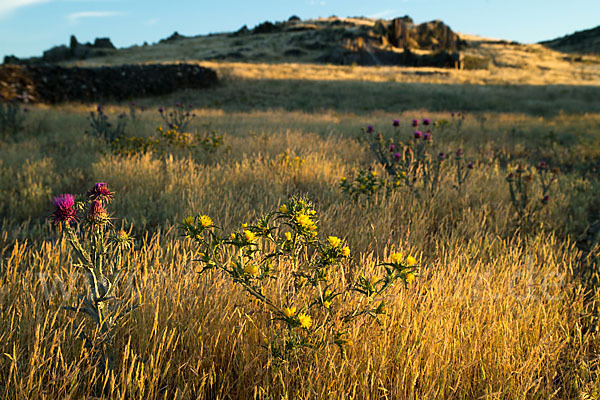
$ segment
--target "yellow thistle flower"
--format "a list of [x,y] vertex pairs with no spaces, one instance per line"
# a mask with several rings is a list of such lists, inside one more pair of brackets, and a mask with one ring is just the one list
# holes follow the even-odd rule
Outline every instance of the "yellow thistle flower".
[[324,307],[328,309],[329,309],[331,305],[331,301],[324,301],[323,304]]
[[344,246],[342,249],[342,256],[347,257],[345,258],[350,257],[350,250],[348,246]]
[[402,261],[403,257],[402,253],[392,253],[390,256],[392,262],[398,264],[396,263],[400,263]]
[[308,329],[312,326],[312,320],[310,316],[304,313],[302,313],[298,315],[298,319],[300,323],[301,327]]
[[194,218],[191,216],[186,216],[182,221],[183,224],[188,225],[194,225]]
[[297,223],[302,227],[304,228],[308,228],[315,223],[313,223],[313,222],[308,215],[304,214],[298,214],[296,218]]
[[407,273],[406,280],[409,285],[410,284],[415,281],[415,275],[413,273],[409,273],[408,275]]
[[248,242],[252,242],[254,241],[256,237],[254,233],[248,230],[244,230],[244,234],[246,239]]
[[213,223],[212,219],[208,216],[207,215],[203,215],[199,217],[199,221],[202,227],[206,228],[210,227]]
[[288,213],[289,210],[288,209],[286,204],[282,204],[284,205],[281,205],[279,209],[281,213]]
[[244,267],[244,272],[250,275],[255,276],[259,274],[259,269],[257,265],[253,264],[246,264]]
[[333,236],[329,236],[328,239],[329,244],[334,248],[338,247],[341,243],[341,240],[337,237]]
[[288,307],[283,310],[284,315],[289,318],[290,317],[294,315],[295,315],[296,311],[296,307],[294,306],[290,307]]
[[285,232],[284,235],[286,240],[288,241],[292,241],[292,236],[290,232]]
[[406,259],[406,262],[408,266],[413,266],[417,265],[418,262],[417,261],[414,257],[409,255]]

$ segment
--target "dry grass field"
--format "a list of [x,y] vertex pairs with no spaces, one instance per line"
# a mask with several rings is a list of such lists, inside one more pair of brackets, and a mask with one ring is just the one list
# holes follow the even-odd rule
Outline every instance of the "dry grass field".
[[[502,45],[505,52],[492,69],[471,71],[385,67],[332,66],[298,63],[202,61],[217,70],[222,83],[214,89],[183,91],[159,98],[135,99],[139,117],[125,126],[127,135],[149,138],[163,122],[157,109],[180,102],[194,105],[190,133],[211,129],[223,137],[225,145],[213,153],[178,151],[132,155],[114,154],[104,141],[86,134],[92,104],[37,105],[30,107],[22,130],[0,140],[0,397],[6,398],[326,399],[591,399],[600,397],[598,312],[600,244],[600,85],[600,69],[595,62],[577,64],[537,45]],[[393,286],[387,298],[387,311],[380,324],[367,317],[354,319],[348,326],[345,353],[331,343],[319,349],[302,348],[279,360],[263,344],[283,330],[270,309],[225,275],[213,271],[200,275],[199,247],[181,235],[179,224],[186,215],[206,214],[227,233],[286,203],[293,195],[306,196],[315,203],[321,239],[336,235],[347,243],[352,253],[340,269],[367,276],[380,273],[394,252],[413,255],[421,265],[415,282]],[[115,225],[129,230],[135,241],[125,256],[126,273],[117,295],[140,303],[115,331],[113,369],[105,371],[80,337],[81,332],[97,335],[89,318],[63,310],[87,290],[65,231],[51,224],[52,198],[63,193],[84,194],[95,182],[106,182],[116,196],[108,208]],[[410,141],[412,118],[450,122],[433,130],[433,151],[454,154],[460,147],[473,167],[462,191],[453,189],[454,171],[444,166],[436,194],[405,187],[355,199],[340,190],[340,179],[354,177],[362,167],[386,176],[366,144],[364,129],[371,124],[376,131]],[[546,204],[529,227],[519,226],[505,176],[518,164],[535,166],[542,160],[561,171]],[[94,63],[113,64],[194,59],[194,46],[186,47],[190,54],[161,43],[151,57],[134,48]],[[271,284],[280,289],[290,278],[291,262],[282,259],[276,266],[282,272]],[[112,118],[130,109],[128,103],[106,103],[103,110]],[[337,313],[353,309],[353,302],[338,300],[330,306]],[[321,321],[314,310],[313,324],[304,331],[319,336]],[[452,111],[466,115],[461,129],[452,127]],[[481,41],[477,51],[498,53],[499,46]],[[285,163],[285,155],[305,162]]]

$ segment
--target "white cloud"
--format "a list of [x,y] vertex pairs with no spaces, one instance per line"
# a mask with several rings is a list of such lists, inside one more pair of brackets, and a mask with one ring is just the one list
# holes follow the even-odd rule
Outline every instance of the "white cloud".
[[109,17],[120,16],[124,13],[113,11],[83,11],[81,12],[77,12],[71,13],[67,15],[67,19],[72,23],[77,23],[80,19],[89,18],[104,18]]
[[42,3],[50,1],[51,0],[0,0],[0,18],[4,17],[10,14],[20,8],[35,4]]
[[387,9],[389,10],[385,10],[374,13],[368,16],[368,18],[377,19],[381,19],[385,18],[398,16],[403,10],[397,9]]

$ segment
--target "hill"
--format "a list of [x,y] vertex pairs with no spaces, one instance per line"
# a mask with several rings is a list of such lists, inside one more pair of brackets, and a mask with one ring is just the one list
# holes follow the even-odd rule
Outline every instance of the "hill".
[[600,26],[594,28],[580,31],[562,37],[547,41],[539,42],[543,45],[558,51],[569,53],[596,54],[600,54]]

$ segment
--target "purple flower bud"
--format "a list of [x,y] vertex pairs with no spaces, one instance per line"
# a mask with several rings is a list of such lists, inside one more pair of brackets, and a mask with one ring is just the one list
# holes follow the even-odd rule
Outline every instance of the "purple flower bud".
[[97,112],[101,113],[103,112],[102,107],[102,105],[97,105]]
[[451,112],[451,117],[454,118],[455,114],[454,112]]
[[107,212],[101,201],[95,200],[93,200],[91,204],[89,209],[88,214],[91,220],[95,222],[99,222],[107,218]]
[[419,123],[417,119],[413,119],[412,122],[412,127],[417,127]]
[[367,133],[373,133],[374,131],[374,130],[373,126],[369,125],[368,127],[367,125]]
[[159,113],[161,113],[162,114],[164,110],[163,107],[159,107],[158,109]]
[[103,182],[100,182],[95,184],[93,188],[88,191],[87,195],[89,199],[94,200],[98,200],[104,203],[108,203],[113,198],[114,192],[112,192],[108,189],[107,184]]
[[544,161],[540,161],[538,165],[538,169],[541,170],[546,170],[548,167],[547,163]]
[[473,162],[469,162],[467,166],[468,169],[473,169],[474,167],[474,166]]
[[423,139],[427,141],[431,141],[432,139],[431,135],[431,131],[428,131],[423,135]]
[[459,158],[463,156],[463,152],[462,148],[459,148],[456,152],[456,157]]
[[72,222],[76,220],[76,211],[74,207],[75,201],[73,194],[62,194],[62,195],[55,197],[53,203],[55,207],[55,210],[51,218],[56,225],[63,223],[68,223]]
[[547,204],[549,202],[550,196],[548,195],[544,195],[542,199],[541,198],[541,202],[544,204]]
[[395,161],[399,161],[402,157],[401,153],[395,153],[394,155],[394,159]]
[[393,124],[394,127],[398,127],[400,123],[399,120],[395,120],[394,119]]
[[446,158],[446,154],[444,152],[440,152],[438,155],[438,159],[440,160],[444,160]]
[[427,118],[424,118],[423,120],[423,124],[426,126],[430,125],[431,124],[431,120]]
[[393,152],[395,149],[395,144],[391,144],[389,148],[390,152]]
[[413,135],[415,139],[420,139],[422,136],[422,132],[420,131],[414,131]]

